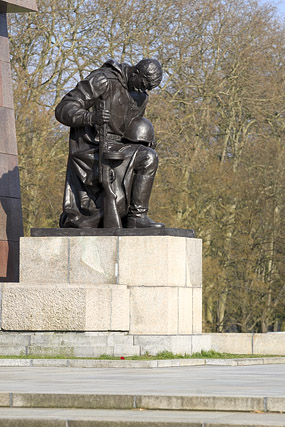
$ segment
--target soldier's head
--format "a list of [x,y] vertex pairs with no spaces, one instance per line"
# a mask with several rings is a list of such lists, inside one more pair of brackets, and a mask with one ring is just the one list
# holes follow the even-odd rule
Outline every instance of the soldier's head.
[[130,90],[134,90],[142,91],[151,90],[159,85],[162,79],[162,69],[160,63],[155,59],[143,59],[135,66],[131,68],[128,81],[128,86]]

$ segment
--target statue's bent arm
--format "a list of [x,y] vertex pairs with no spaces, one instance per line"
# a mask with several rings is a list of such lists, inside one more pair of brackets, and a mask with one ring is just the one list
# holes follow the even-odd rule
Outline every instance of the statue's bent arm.
[[97,73],[92,76],[92,74],[85,79],[78,83],[76,87],[64,96],[64,97],[57,106],[55,112],[56,119],[63,124],[70,127],[81,127],[85,125],[92,125],[101,119],[96,117],[96,114],[88,110],[95,105],[99,97],[103,96],[105,97],[109,89],[109,82],[103,73]]

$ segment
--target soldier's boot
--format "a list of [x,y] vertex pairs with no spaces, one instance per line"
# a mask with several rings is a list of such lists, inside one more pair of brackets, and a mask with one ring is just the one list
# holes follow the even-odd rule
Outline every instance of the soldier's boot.
[[147,216],[149,201],[153,184],[154,179],[155,178],[147,175],[143,175],[135,174],[134,176],[131,195],[131,202],[129,212],[126,219],[126,228],[165,228],[164,224],[156,222]]

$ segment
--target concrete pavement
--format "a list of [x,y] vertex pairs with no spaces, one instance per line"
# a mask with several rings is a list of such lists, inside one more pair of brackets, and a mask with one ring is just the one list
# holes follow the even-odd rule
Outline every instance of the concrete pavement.
[[199,366],[145,369],[99,368],[70,368],[0,367],[0,426],[11,427],[122,427],[141,427],[145,426],[167,427],[186,426],[197,427],[256,426],[285,427],[285,365],[231,366]]
[[4,367],[0,368],[0,392],[45,393],[67,393],[120,394],[135,394],[180,395],[192,396],[199,395],[244,396],[268,396],[285,397],[285,365],[226,366],[207,366],[201,366],[145,369],[127,369],[113,368],[103,369],[74,368],[70,369],[62,368],[26,368]]
[[285,416],[281,414],[269,414],[226,412],[200,412],[178,411],[166,411],[114,410],[110,411],[104,410],[61,409],[20,409],[0,408],[0,427],[179,427],[250,427],[260,427],[264,426],[271,427],[285,427]]

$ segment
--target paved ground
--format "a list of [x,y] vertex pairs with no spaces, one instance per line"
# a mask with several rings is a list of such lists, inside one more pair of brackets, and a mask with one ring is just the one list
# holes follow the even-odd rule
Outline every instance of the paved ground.
[[0,368],[0,392],[59,393],[132,394],[186,395],[256,396],[280,396],[285,397],[285,365],[256,365],[235,367],[221,366],[203,366],[143,369],[128,369],[110,368],[106,369],[50,368]]
[[[279,400],[279,411],[285,412],[285,365],[225,366],[204,366],[141,369],[103,368],[66,368],[6,367],[0,368],[0,394],[10,393],[10,402],[14,402],[15,393],[15,404],[13,408],[4,407],[0,408],[0,427],[95,427],[136,427],[174,427],[178,426],[193,427],[223,427],[250,426],[285,427],[285,413],[262,413],[258,410],[250,412],[223,412],[231,409],[227,405],[228,399],[238,400],[248,396],[250,401],[260,396],[262,401],[271,399]],[[16,400],[24,402],[22,393],[38,394],[43,393],[54,395],[57,402],[60,392],[69,395],[107,395],[107,401],[111,401],[114,395],[131,395],[132,399],[144,395],[153,396],[152,399],[167,399],[164,409],[168,409],[167,402],[175,396],[202,397],[207,401],[217,399],[224,402],[219,412],[179,410],[172,410],[132,410],[74,409],[73,402],[64,409],[62,405],[58,409],[51,406],[43,409],[42,404],[27,409],[25,404],[17,405]],[[43,395],[41,402],[45,404],[47,395]],[[261,396],[267,396],[266,400]]]
[[[43,427],[43,420],[48,420],[53,421],[52,426],[68,426],[73,427],[72,423],[65,424],[67,420],[78,420],[78,424],[74,424],[74,426],[83,427],[112,427],[117,425],[132,427],[139,423],[140,427],[143,425],[147,427],[153,426],[164,427],[171,427],[179,425],[184,426],[203,427],[250,426],[285,427],[285,415],[277,414],[252,414],[238,413],[216,412],[161,411],[140,411],[114,410],[110,411],[102,410],[48,409],[16,409],[0,408],[0,426],[7,427],[7,419],[12,418],[16,424],[10,424],[14,427],[26,426],[31,427],[31,420],[39,420],[38,426]],[[23,424],[17,424],[18,420],[22,420]],[[104,424],[109,421],[110,424]],[[63,424],[59,423],[63,420]],[[89,420],[90,424],[86,424]]]

